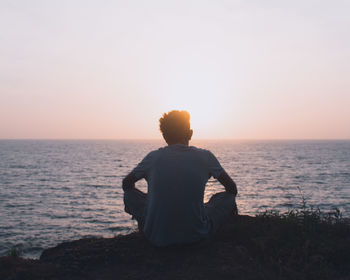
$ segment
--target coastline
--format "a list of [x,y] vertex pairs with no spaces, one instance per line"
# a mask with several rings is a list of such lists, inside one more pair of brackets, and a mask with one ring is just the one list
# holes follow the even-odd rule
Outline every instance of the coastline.
[[221,228],[213,240],[204,244],[166,248],[156,248],[149,243],[140,232],[135,232],[125,235],[120,235],[113,238],[88,238],[62,243],[55,247],[45,250],[39,260],[25,259],[14,256],[0,257],[0,279],[157,279],[342,279],[350,279],[350,267],[348,263],[350,256],[350,225],[343,219],[336,217],[321,218],[316,212],[292,212],[283,215],[271,212],[254,217],[242,215],[231,218],[225,226]]

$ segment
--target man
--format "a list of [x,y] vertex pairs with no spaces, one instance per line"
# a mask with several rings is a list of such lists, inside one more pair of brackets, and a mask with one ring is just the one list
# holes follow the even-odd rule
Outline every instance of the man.
[[[175,110],[163,114],[159,121],[162,134],[168,146],[159,149],[151,152],[124,178],[123,183],[125,211],[133,216],[138,222],[139,228],[152,243],[157,246],[166,246],[176,244],[184,244],[197,242],[211,237],[222,224],[228,219],[230,215],[237,214],[235,199],[237,192],[236,184],[221,166],[217,159],[210,151],[194,147],[189,145],[193,132],[190,126],[190,116],[188,112]],[[208,203],[203,204],[205,186],[211,175],[215,178],[224,186],[226,191],[213,195]],[[135,182],[145,177],[148,184],[148,193],[146,194],[135,188]]]

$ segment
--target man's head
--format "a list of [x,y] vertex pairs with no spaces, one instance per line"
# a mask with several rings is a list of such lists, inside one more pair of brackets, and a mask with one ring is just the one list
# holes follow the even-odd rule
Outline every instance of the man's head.
[[168,145],[177,144],[188,144],[188,143],[192,136],[193,132],[190,128],[190,114],[186,111],[182,111],[174,110],[167,113],[165,112],[159,120],[159,126],[163,136]]

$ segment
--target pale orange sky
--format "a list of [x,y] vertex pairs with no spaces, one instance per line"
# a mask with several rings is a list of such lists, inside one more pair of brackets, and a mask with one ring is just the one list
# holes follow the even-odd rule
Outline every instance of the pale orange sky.
[[274,139],[350,139],[350,1],[230,1],[226,0],[146,1],[15,1],[0,1],[0,138],[123,138],[159,138],[158,120],[162,113],[174,109],[187,109],[191,114],[195,138]]

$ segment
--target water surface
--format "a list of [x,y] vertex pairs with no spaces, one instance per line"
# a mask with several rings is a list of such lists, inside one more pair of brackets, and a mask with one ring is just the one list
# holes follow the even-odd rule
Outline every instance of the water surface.
[[[101,140],[97,141],[43,140],[0,140],[0,255],[4,255],[8,249],[15,245],[19,247],[25,256],[38,257],[42,250],[62,242],[88,236],[111,236],[128,233],[136,228],[136,224],[123,210],[121,180],[148,152],[164,145],[163,141],[113,141]],[[209,149],[217,156],[222,165],[237,183],[239,192],[237,203],[241,213],[253,215],[266,209],[285,211],[294,207],[300,207],[303,195],[309,205],[329,211],[337,206],[345,216],[350,216],[350,141],[195,141],[191,144]],[[216,180],[210,179],[207,185],[205,196],[206,201],[214,192],[224,190]],[[141,189],[146,190],[145,180],[137,183]]]

